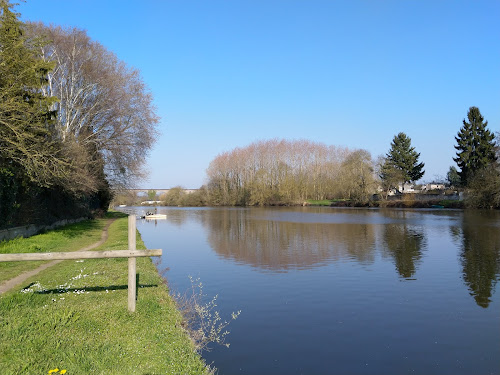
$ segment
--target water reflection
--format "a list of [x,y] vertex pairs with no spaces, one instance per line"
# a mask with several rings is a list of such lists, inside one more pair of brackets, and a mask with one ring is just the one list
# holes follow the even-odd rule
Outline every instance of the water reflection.
[[450,232],[455,239],[461,241],[461,247],[460,258],[463,270],[463,280],[468,287],[477,304],[482,307],[487,308],[491,301],[492,292],[500,276],[500,228],[498,224],[494,219],[499,217],[495,213],[491,213],[483,211],[467,211],[463,213],[462,225],[459,227],[451,227]]
[[425,245],[425,238],[423,229],[415,226],[402,225],[398,224],[389,224],[384,226],[383,241],[383,251],[385,255],[390,255],[394,260],[397,271],[401,277],[409,279],[414,276],[417,266],[420,262],[422,257],[422,249]]
[[[164,212],[167,213],[167,219],[169,224],[173,224],[177,227],[181,227],[186,223],[190,216],[190,211],[185,209],[178,209],[180,210],[173,209],[169,209],[171,210],[166,211]],[[165,213],[162,211],[160,211],[160,213]]]
[[306,223],[283,221],[277,221],[253,218],[250,210],[231,210],[217,211],[206,211],[202,220],[205,226],[209,229],[208,240],[211,246],[220,256],[268,270],[279,271],[285,271],[291,269],[304,269],[321,266],[333,260],[349,258],[368,265],[374,261],[375,235],[375,226],[368,224],[344,224]]
[[[193,219],[206,229],[207,242],[218,255],[234,262],[248,264],[262,270],[285,273],[289,270],[317,268],[338,261],[354,261],[363,265],[372,265],[379,256],[391,259],[399,276],[406,279],[413,279],[424,259],[424,254],[430,245],[430,250],[441,250],[435,247],[436,236],[441,237],[448,231],[455,243],[452,247],[458,247],[458,257],[462,270],[462,279],[479,306],[488,307],[496,284],[500,275],[500,216],[498,212],[476,211],[438,211],[396,210],[364,211],[348,210],[254,209],[228,208],[218,209],[182,209],[168,208],[168,215],[167,224],[182,227]],[[439,232],[441,226],[444,232]]]
[[[404,373],[499,374],[498,349],[499,302],[494,290],[500,272],[500,214],[439,210],[358,210],[302,208],[214,208],[206,209],[162,208],[169,218],[157,223],[139,223],[139,229],[149,247],[168,249],[160,266],[172,268],[167,274],[170,284],[181,292],[190,288],[187,275],[201,276],[209,296],[221,293],[220,309],[223,316],[229,316],[232,311],[243,309],[243,316],[231,327],[230,348],[216,348],[204,356],[207,362],[217,365],[220,374],[272,374],[332,373],[332,363],[339,374],[400,374]],[[398,277],[419,279],[413,283],[399,282]],[[481,309],[465,290],[470,290]]]

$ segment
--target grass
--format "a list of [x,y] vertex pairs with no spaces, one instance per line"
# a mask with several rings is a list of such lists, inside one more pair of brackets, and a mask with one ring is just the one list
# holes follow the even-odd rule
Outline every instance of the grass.
[[[119,213],[109,213],[106,219],[88,220],[62,227],[58,229],[27,238],[20,237],[10,241],[0,241],[0,254],[13,253],[46,252],[56,252],[76,250],[92,244],[100,240],[102,231],[109,218],[119,217]],[[46,262],[39,261],[37,262],[0,262],[0,283],[14,277],[23,272],[31,270]]]
[[[204,363],[196,351],[194,345],[183,328],[183,319],[150,258],[137,258],[137,271],[139,275],[138,296],[135,313],[131,314],[127,309],[127,258],[117,259],[98,259],[62,262],[38,275],[25,283],[0,297],[0,367],[2,374],[48,374],[49,370],[57,368],[66,370],[66,374],[200,374],[208,372]],[[106,220],[98,220],[76,228],[72,225],[67,228],[44,234],[46,241],[31,239],[15,240],[14,249],[35,243],[45,245],[51,243],[50,251],[64,251],[75,244],[79,247],[85,246],[87,234],[94,239],[89,243],[98,241]],[[127,218],[120,218],[110,225],[108,241],[97,250],[127,248]],[[137,249],[145,248],[138,235]],[[8,248],[9,244],[4,242],[3,249]]]
[[329,206],[335,201],[329,200],[314,200],[310,199],[306,201],[309,205],[318,206]]
[[451,200],[442,200],[437,203],[445,208],[461,208],[461,209],[465,208],[464,202],[463,201]]
[[346,199],[334,199],[330,200],[326,199],[322,200],[314,200],[310,199],[305,201],[310,205],[315,206],[330,206],[335,203],[342,202],[346,202],[350,200]]

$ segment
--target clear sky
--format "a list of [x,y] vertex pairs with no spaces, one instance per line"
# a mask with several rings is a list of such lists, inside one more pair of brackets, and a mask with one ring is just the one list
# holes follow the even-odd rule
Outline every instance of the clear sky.
[[500,131],[500,1],[414,0],[321,1],[317,0],[224,0],[177,1],[145,0],[29,0],[16,8],[21,14],[21,19],[81,28],[132,67],[137,68],[153,94],[161,121],[159,129],[161,134],[148,160],[149,180],[141,182],[138,187],[160,189],[180,185],[186,188],[197,188],[206,182],[206,167],[219,153],[248,145],[255,141],[273,138],[306,139],[327,144],[369,150],[373,158],[386,153],[395,134],[405,131],[425,164],[424,181],[430,182],[437,176],[445,176],[455,157],[454,139],[470,106],[478,106],[493,132]]

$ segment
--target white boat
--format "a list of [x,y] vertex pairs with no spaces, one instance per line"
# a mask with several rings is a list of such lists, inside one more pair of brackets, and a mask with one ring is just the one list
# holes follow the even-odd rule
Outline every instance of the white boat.
[[167,219],[167,215],[165,214],[152,214],[148,215],[142,216],[143,219],[149,220],[166,219]]

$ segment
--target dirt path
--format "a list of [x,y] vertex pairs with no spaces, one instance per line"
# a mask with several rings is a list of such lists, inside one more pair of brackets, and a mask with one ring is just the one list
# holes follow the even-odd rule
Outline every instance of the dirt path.
[[[44,264],[33,270],[27,271],[19,275],[12,279],[6,281],[2,284],[0,284],[0,295],[10,290],[21,283],[25,281],[29,278],[36,275],[40,272],[59,263],[64,260],[55,260]],[[84,248],[78,249],[78,251],[87,251],[96,248],[101,245],[107,240],[108,236],[108,227],[117,219],[110,219],[103,230],[101,235],[101,239],[97,242]]]

